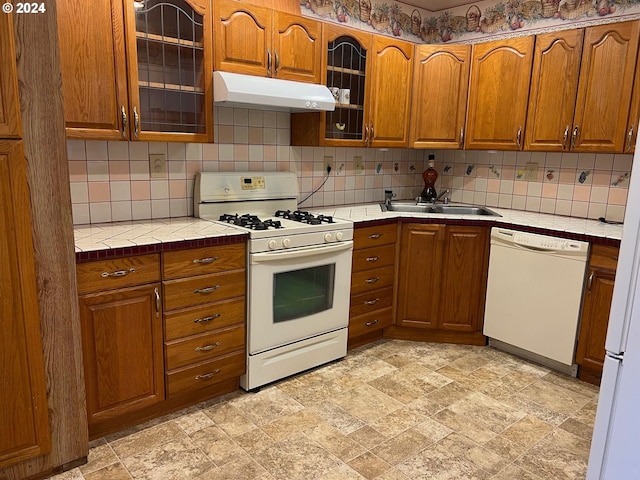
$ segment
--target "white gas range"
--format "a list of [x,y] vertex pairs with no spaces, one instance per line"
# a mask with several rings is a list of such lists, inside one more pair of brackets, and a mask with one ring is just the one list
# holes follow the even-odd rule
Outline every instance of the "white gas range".
[[248,264],[247,351],[247,372],[241,379],[241,386],[246,390],[253,390],[270,382],[346,356],[353,233],[353,222],[297,210],[298,186],[296,175],[290,172],[247,172],[243,173],[202,173],[197,175],[194,195],[195,215],[201,218],[231,224],[249,234]]

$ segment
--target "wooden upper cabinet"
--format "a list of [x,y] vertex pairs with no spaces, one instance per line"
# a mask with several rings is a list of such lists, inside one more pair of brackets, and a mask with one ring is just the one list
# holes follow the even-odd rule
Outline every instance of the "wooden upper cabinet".
[[321,39],[321,23],[311,19],[281,12],[273,12],[273,76],[282,79],[312,83],[320,83],[321,79],[322,44]]
[[577,95],[584,30],[575,29],[536,36],[526,130],[525,150],[540,151],[565,151],[569,149],[573,125],[576,95]]
[[524,131],[529,90],[534,38],[530,36],[504,40],[501,40],[473,45],[465,146],[468,149],[484,149],[521,150],[524,140]]
[[[30,206],[22,144],[18,141],[0,141],[0,259],[0,324],[0,367],[2,383],[0,394],[0,468],[30,458],[50,452],[50,436],[44,366],[32,239]],[[0,23],[10,16],[2,15]]]
[[413,45],[407,42],[397,40],[383,36],[376,35],[374,38],[373,65],[371,77],[369,81],[370,88],[369,99],[369,140],[368,145],[374,147],[407,147],[409,135],[409,122],[411,95]]
[[82,0],[57,0],[57,15],[66,133],[68,138],[129,139],[129,131],[127,123],[129,111],[124,33],[123,5],[121,0],[90,2]]
[[143,6],[138,8],[133,0],[125,0],[125,16],[127,63],[129,71],[129,90],[131,138],[135,140],[156,141],[207,142],[213,140],[212,39],[211,5],[209,0],[146,0]]
[[215,10],[214,66],[215,70],[262,76],[267,76],[270,69],[271,21],[272,11],[266,8],[234,1],[220,1],[215,3]]
[[214,69],[223,71],[260,76],[265,76],[311,83],[319,83],[321,78],[321,57],[322,53],[321,34],[321,24],[315,20],[287,13],[277,12],[267,8],[231,0],[216,2],[216,12]]
[[19,138],[21,134],[20,110],[18,98],[18,89],[16,71],[16,61],[13,34],[13,15],[3,14],[0,17],[0,64],[2,67],[0,70],[0,138]]
[[625,140],[624,153],[631,153],[635,152],[635,147],[638,136],[638,131],[640,127],[640,48],[639,46],[638,58],[631,102],[627,127],[627,134]]
[[463,147],[470,63],[470,45],[435,46],[431,45],[418,45],[415,50],[410,137],[409,145],[415,148],[454,149]]
[[209,0],[147,0],[143,5],[132,0],[116,0],[97,2],[74,0],[59,0],[58,4],[58,20],[65,117],[68,137],[111,140],[176,141],[208,142],[213,140],[212,75],[212,26]]
[[580,76],[572,136],[572,150],[578,152],[622,152],[625,145],[627,126],[640,33],[640,20],[589,27],[585,29],[585,35]]

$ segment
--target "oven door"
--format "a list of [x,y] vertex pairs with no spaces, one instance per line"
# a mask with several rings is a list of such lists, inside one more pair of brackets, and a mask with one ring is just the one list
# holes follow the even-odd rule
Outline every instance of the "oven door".
[[348,326],[353,241],[300,248],[288,250],[251,254],[249,273],[248,351],[251,355]]

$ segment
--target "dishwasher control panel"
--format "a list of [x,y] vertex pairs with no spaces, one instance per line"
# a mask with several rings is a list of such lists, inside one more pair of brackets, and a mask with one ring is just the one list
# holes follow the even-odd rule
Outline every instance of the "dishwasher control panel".
[[519,246],[535,250],[562,252],[582,252],[586,253],[588,250],[588,243],[574,240],[565,239],[530,233],[520,232],[502,228],[494,227],[491,234],[493,243],[497,242]]

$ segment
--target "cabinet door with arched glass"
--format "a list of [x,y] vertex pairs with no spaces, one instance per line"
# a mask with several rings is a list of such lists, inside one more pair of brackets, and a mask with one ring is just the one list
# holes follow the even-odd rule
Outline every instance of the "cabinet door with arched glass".
[[326,70],[326,84],[336,99],[336,107],[334,111],[326,112],[321,127],[321,135],[326,145],[356,146],[363,146],[368,141],[367,115],[368,93],[367,78],[370,68],[368,54],[371,50],[372,35],[342,28],[324,24],[324,34],[326,49],[324,53],[324,63]]
[[212,97],[212,25],[210,15],[210,4],[208,0],[126,0],[125,20],[129,74],[130,117],[132,124],[132,140],[195,141],[205,142],[213,140]]

